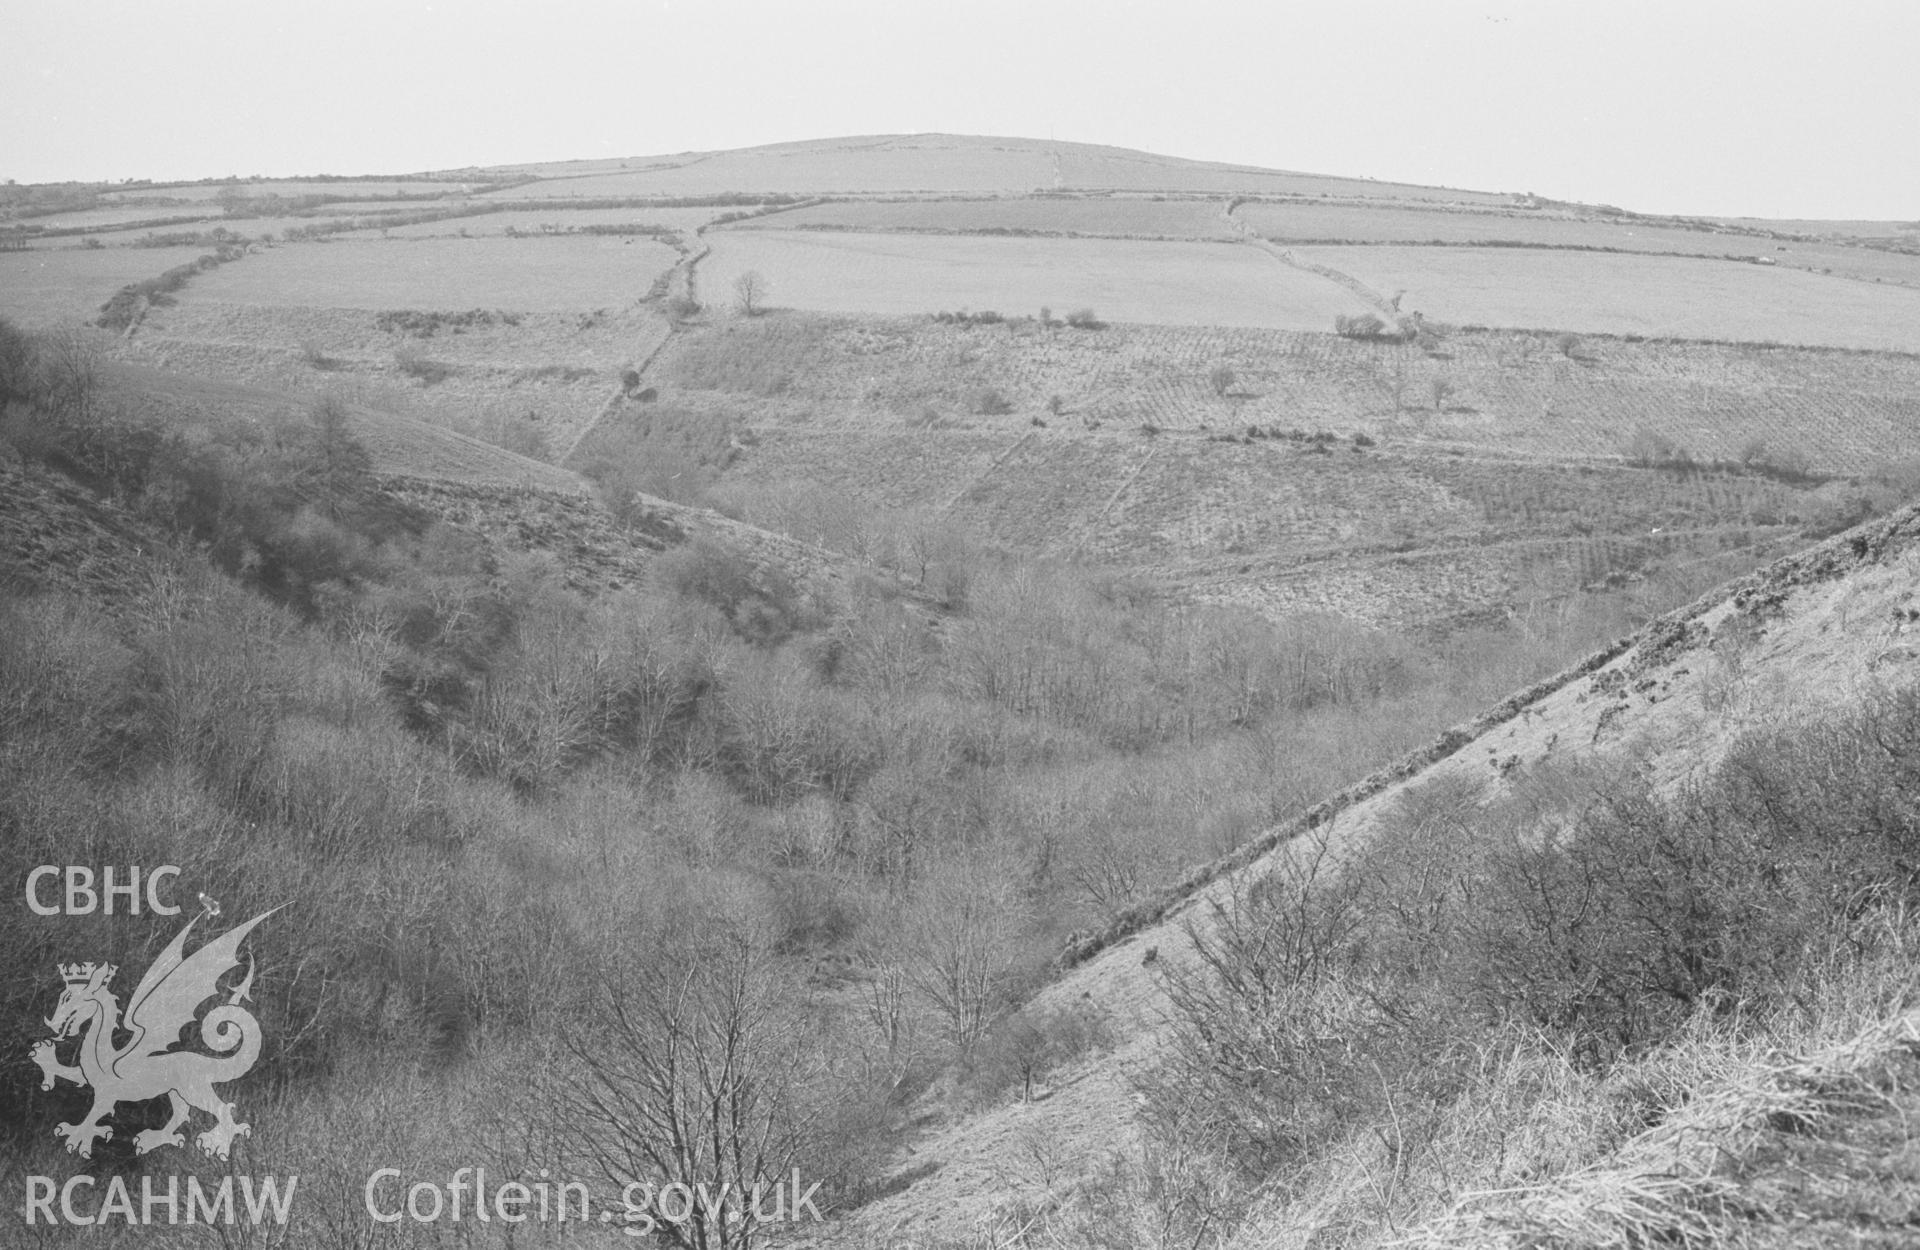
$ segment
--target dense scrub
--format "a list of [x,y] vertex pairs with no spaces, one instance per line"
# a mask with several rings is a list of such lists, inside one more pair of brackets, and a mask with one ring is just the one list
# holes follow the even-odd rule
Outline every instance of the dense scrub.
[[[1912,1003],[1913,908],[1920,896],[1920,691],[1877,695],[1853,712],[1754,732],[1710,776],[1659,794],[1634,762],[1539,772],[1497,800],[1466,783],[1435,781],[1409,790],[1382,832],[1357,857],[1337,866],[1311,850],[1216,908],[1208,926],[1191,930],[1198,959],[1167,966],[1180,1037],[1142,1084],[1157,1157],[1202,1159],[1214,1199],[1202,1241],[1227,1237],[1262,1190],[1270,1218],[1291,1205],[1294,1228],[1334,1219],[1360,1245],[1420,1217],[1431,1220],[1474,1192],[1524,1184],[1586,1162],[1685,1106],[1686,1085],[1637,1086],[1628,1074],[1681,1067],[1674,1056],[1705,1044],[1761,1047],[1834,1010],[1847,985],[1867,983],[1880,1013]],[[1575,1089],[1588,1090],[1590,1123],[1543,1125],[1543,1109],[1563,1115]],[[1362,1154],[1376,1170],[1365,1194],[1343,1170]],[[1458,1157],[1469,1122],[1480,1154]]]

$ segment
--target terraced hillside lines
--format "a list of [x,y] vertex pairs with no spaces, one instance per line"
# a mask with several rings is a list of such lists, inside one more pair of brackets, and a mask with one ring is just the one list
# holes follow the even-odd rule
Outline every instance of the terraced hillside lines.
[[983,473],[950,510],[952,517],[1016,550],[1062,556],[1079,549],[1096,550],[1101,509],[1133,477],[1148,449],[1115,439],[1029,440],[998,461],[991,474]]
[[89,322],[99,314],[100,306],[124,286],[155,277],[172,268],[191,263],[212,249],[200,247],[144,248],[92,248],[66,247],[0,252],[0,314],[32,327]]
[[461,310],[477,307],[525,311],[559,311],[625,307],[644,297],[656,277],[677,262],[673,249],[652,240],[588,237],[548,239],[430,240],[349,240],[320,245],[282,246],[203,278],[197,285],[208,300],[267,306],[327,308]]
[[950,431],[876,431],[855,436],[811,433],[804,430],[765,428],[756,431],[757,441],[728,472],[725,480],[747,489],[781,487],[799,481],[825,486],[875,507],[904,511],[930,509],[981,481],[988,467],[1021,437],[1018,433]]
[[[1107,433],[1148,423],[1165,430],[1325,429],[1341,435],[1364,431],[1392,447],[1482,448],[1550,459],[1618,460],[1648,431],[1703,459],[1736,461],[1759,443],[1772,456],[1802,457],[1817,472],[1864,473],[1920,454],[1920,357],[1697,343],[1638,343],[1591,337],[1563,346],[1550,335],[1497,332],[1452,333],[1430,358],[1411,344],[1355,343],[1330,334],[1253,328],[1113,325],[1102,331],[932,324],[924,318],[780,315],[746,322],[732,320],[688,334],[662,360],[663,379],[676,381],[677,354],[717,343],[722,358],[745,361],[791,361],[777,399],[751,399],[766,421],[802,413],[815,427],[888,428],[930,409],[982,426],[1026,427],[1036,414],[1058,430],[1097,421]],[[970,416],[966,397],[986,386],[1002,391],[1015,410],[1003,417]],[[1214,393],[1207,376],[1216,364],[1231,367],[1236,379],[1225,396]],[[1455,388],[1436,412],[1429,387],[1437,377]],[[1061,416],[1046,409],[1052,395],[1062,399]]]
[[505,422],[530,424],[554,448],[569,446],[578,429],[598,413],[636,341],[658,317],[646,306],[601,317],[574,313],[494,314],[469,326],[444,326],[426,337],[382,326],[380,314],[369,310],[283,307],[232,304],[200,299],[191,287],[178,304],[150,311],[137,336],[116,350],[126,360],[250,386],[301,392],[333,392],[378,409],[415,415],[452,429],[493,439]]
[[726,228],[833,229],[870,232],[911,231],[942,233],[1027,233],[1146,238],[1211,239],[1234,237],[1234,232],[1220,214],[1224,199],[1165,199],[1057,196],[1040,198],[837,201],[780,213],[769,219],[739,223]]
[[714,250],[706,266],[711,284],[724,291],[739,274],[754,269],[768,277],[775,305],[826,312],[900,314],[962,309],[1033,313],[1045,305],[1062,312],[1090,305],[1103,320],[1155,324],[1250,326],[1303,329],[1329,326],[1336,315],[1367,310],[1340,287],[1310,275],[1277,275],[1249,249],[1226,244],[1095,239],[1048,239],[768,231],[723,231],[709,236]]
[[1525,249],[1377,247],[1301,247],[1292,250],[1299,259],[1347,274],[1377,291],[1407,291],[1403,306],[1451,323],[1493,326],[1920,352],[1920,290],[1869,284],[1784,269],[1722,261]]

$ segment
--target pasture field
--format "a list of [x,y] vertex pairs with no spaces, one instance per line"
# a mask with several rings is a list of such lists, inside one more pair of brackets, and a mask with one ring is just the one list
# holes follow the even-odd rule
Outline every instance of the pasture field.
[[0,253],[0,315],[32,327],[90,321],[98,314],[101,305],[125,285],[154,277],[171,268],[194,261],[211,250],[203,247],[151,248],[78,248],[70,246]]
[[413,179],[364,179],[318,180],[283,179],[242,182],[234,185],[222,182],[156,187],[134,187],[106,189],[99,198],[116,202],[159,201],[212,201],[225,191],[236,188],[244,197],[313,195],[378,197],[409,196],[438,196],[469,192],[490,185],[484,182]]
[[931,140],[923,147],[878,144],[868,147],[791,150],[766,149],[687,156],[676,164],[574,177],[553,178],[496,192],[491,199],[706,195],[745,191],[784,194],[819,194],[860,191],[878,193],[996,191],[1025,192],[1054,186],[1052,158],[1035,149],[944,147]]
[[1920,291],[1727,261],[1523,249],[1356,247],[1295,247],[1295,258],[1346,273],[1379,293],[1406,292],[1403,307],[1457,324],[1920,352]]
[[727,210],[722,208],[664,208],[645,207],[598,209],[577,209],[560,204],[492,212],[473,216],[452,217],[438,221],[382,228],[387,236],[394,238],[480,237],[504,236],[509,229],[528,235],[551,231],[565,232],[590,226],[657,225],[677,230],[693,231]]
[[1423,208],[1401,204],[1314,203],[1310,201],[1244,202],[1235,207],[1234,217],[1255,234],[1283,244],[1328,241],[1363,243],[1516,243],[1550,247],[1588,247],[1671,254],[1722,256],[1730,252],[1750,254],[1774,251],[1774,241],[1741,235],[1616,221],[1549,216],[1536,212]]
[[1066,147],[1059,156],[1060,187],[1073,189],[1298,195],[1484,205],[1511,205],[1513,196],[1481,192],[1186,161],[1115,149],[1082,149]]
[[1920,243],[1920,224],[1913,221],[1892,221],[1853,219],[1798,219],[1720,218],[1729,224],[1745,228],[1807,235],[1824,238],[1902,239]]
[[217,210],[192,206],[158,207],[147,205],[129,205],[112,207],[100,207],[29,218],[17,223],[0,222],[0,226],[14,224],[52,229],[110,229],[153,220],[216,220],[222,217]]
[[880,232],[899,230],[959,233],[983,231],[1019,231],[1121,237],[1217,239],[1237,237],[1223,215],[1224,199],[1042,198],[880,201],[839,201],[782,212],[729,227],[733,229],[828,227]]
[[823,311],[898,314],[964,309],[1033,314],[1046,305],[1059,315],[1090,305],[1104,321],[1312,329],[1329,326],[1336,315],[1366,311],[1357,297],[1329,280],[1282,266],[1253,249],[1222,243],[753,231],[710,235],[713,251],[698,267],[699,292],[705,301],[725,301],[738,274],[755,269],[769,280],[773,306]]
[[208,301],[285,307],[457,310],[481,307],[523,311],[552,311],[623,307],[643,297],[656,277],[677,262],[674,250],[651,240],[576,236],[567,238],[378,240],[365,238],[276,248],[197,279],[194,292]]
[[1778,240],[1730,231],[1698,230],[1633,221],[1550,216],[1516,211],[1474,211],[1381,204],[1318,204],[1309,202],[1241,203],[1233,217],[1253,233],[1281,245],[1332,243],[1498,244],[1550,248],[1588,248],[1659,255],[1768,257],[1778,266],[1873,281],[1920,287],[1920,256],[1868,246]]

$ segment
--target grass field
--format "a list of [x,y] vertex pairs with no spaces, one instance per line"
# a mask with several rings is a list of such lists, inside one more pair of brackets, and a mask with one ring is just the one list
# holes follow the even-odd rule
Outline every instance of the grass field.
[[1517,249],[1376,247],[1300,247],[1292,250],[1298,259],[1338,270],[1385,294],[1405,290],[1404,307],[1453,323],[1668,337],[1773,342],[1920,352],[1920,291],[1725,261]]
[[1382,243],[1502,244],[1548,248],[1583,248],[1664,255],[1768,257],[1780,267],[1920,287],[1920,255],[1858,245],[1781,241],[1752,234],[1651,224],[1644,222],[1545,215],[1518,211],[1494,212],[1419,207],[1397,204],[1254,203],[1238,205],[1233,216],[1253,233],[1283,245],[1319,242]]
[[481,306],[527,312],[623,307],[643,297],[656,276],[678,260],[672,249],[648,239],[572,237],[555,239],[425,240],[384,241],[367,239],[277,248],[200,278],[194,289],[207,300],[232,303],[327,308],[458,310]]
[[1729,252],[1756,254],[1774,250],[1774,242],[1748,236],[1593,219],[1575,219],[1521,211],[1465,211],[1392,204],[1327,204],[1293,201],[1241,203],[1234,210],[1235,218],[1256,234],[1283,243],[1337,240],[1361,243],[1445,243],[1510,242],[1552,247],[1593,247],[1645,252],[1719,256]]
[[679,230],[693,231],[727,210],[722,208],[654,208],[572,209],[563,204],[493,212],[475,216],[453,217],[438,221],[384,228],[391,238],[487,237],[504,235],[509,229],[528,234],[540,233],[549,228],[563,232],[592,226],[657,225]]
[[1513,197],[1504,194],[1448,189],[1359,179],[1188,162],[1128,152],[1078,149],[1063,151],[1060,157],[1060,187],[1082,189],[1297,195],[1493,205],[1511,204]]
[[734,191],[803,194],[861,191],[877,193],[993,191],[1025,192],[1054,186],[1053,163],[1044,153],[1031,149],[872,146],[834,149],[764,150],[685,157],[682,164],[549,180],[497,192],[494,198],[537,198],[708,195]]
[[210,250],[205,248],[117,248],[85,249],[71,247],[41,248],[17,252],[0,252],[0,314],[31,326],[88,321],[98,314],[100,305],[125,285],[157,276],[170,268],[193,261]]
[[699,267],[699,286],[703,299],[725,301],[738,274],[756,269],[770,281],[772,305],[829,312],[912,313],[965,308],[1032,315],[1046,305],[1058,315],[1089,305],[1105,320],[1169,324],[1317,328],[1329,326],[1336,314],[1364,312],[1364,305],[1335,283],[1281,266],[1253,249],[1222,244],[1091,239],[1072,240],[758,231],[712,235],[713,252]]
[[158,219],[191,218],[218,219],[221,215],[210,206],[201,207],[189,205],[171,207],[136,204],[122,206],[85,209],[32,218],[20,224],[48,229],[86,229],[107,228]]
[[735,228],[794,228],[818,226],[877,231],[897,230],[959,232],[991,230],[1157,238],[1231,238],[1236,234],[1222,214],[1224,199],[1069,198],[969,199],[965,200],[840,201],[779,213]]
[[[398,179],[394,180],[360,179],[322,180],[281,179],[240,182],[236,188],[245,197],[313,195],[383,197],[403,195],[445,195],[472,190],[488,184],[474,182]],[[226,183],[197,183],[188,185],[110,189],[101,194],[101,199],[119,202],[158,200],[211,201],[234,185]]]

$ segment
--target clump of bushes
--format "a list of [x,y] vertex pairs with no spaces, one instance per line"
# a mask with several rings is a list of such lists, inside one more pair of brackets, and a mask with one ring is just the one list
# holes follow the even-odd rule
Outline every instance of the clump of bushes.
[[395,367],[403,374],[430,386],[436,385],[452,375],[454,371],[452,366],[444,362],[430,359],[411,349],[402,349],[394,354]]
[[462,312],[442,312],[411,310],[382,311],[375,318],[375,327],[385,333],[403,334],[419,338],[430,338],[443,329],[459,335],[470,329],[487,329],[497,324],[512,327],[521,325],[523,314],[476,308]]
[[1386,321],[1371,312],[1353,315],[1341,314],[1335,316],[1334,325],[1336,334],[1345,338],[1364,341],[1397,339],[1401,336],[1397,329],[1390,332]]
[[1100,320],[1092,308],[1081,308],[1070,312],[1065,316],[1065,321],[1068,326],[1079,329],[1090,330],[1100,330],[1106,328],[1106,323]]
[[980,415],[1002,415],[1014,411],[1014,404],[998,388],[984,387],[975,391],[969,396],[968,405],[970,411]]
[[1001,324],[1006,319],[995,310],[983,310],[972,313],[962,311],[950,312],[942,311],[932,314],[932,320],[940,324],[975,325],[992,325]]

